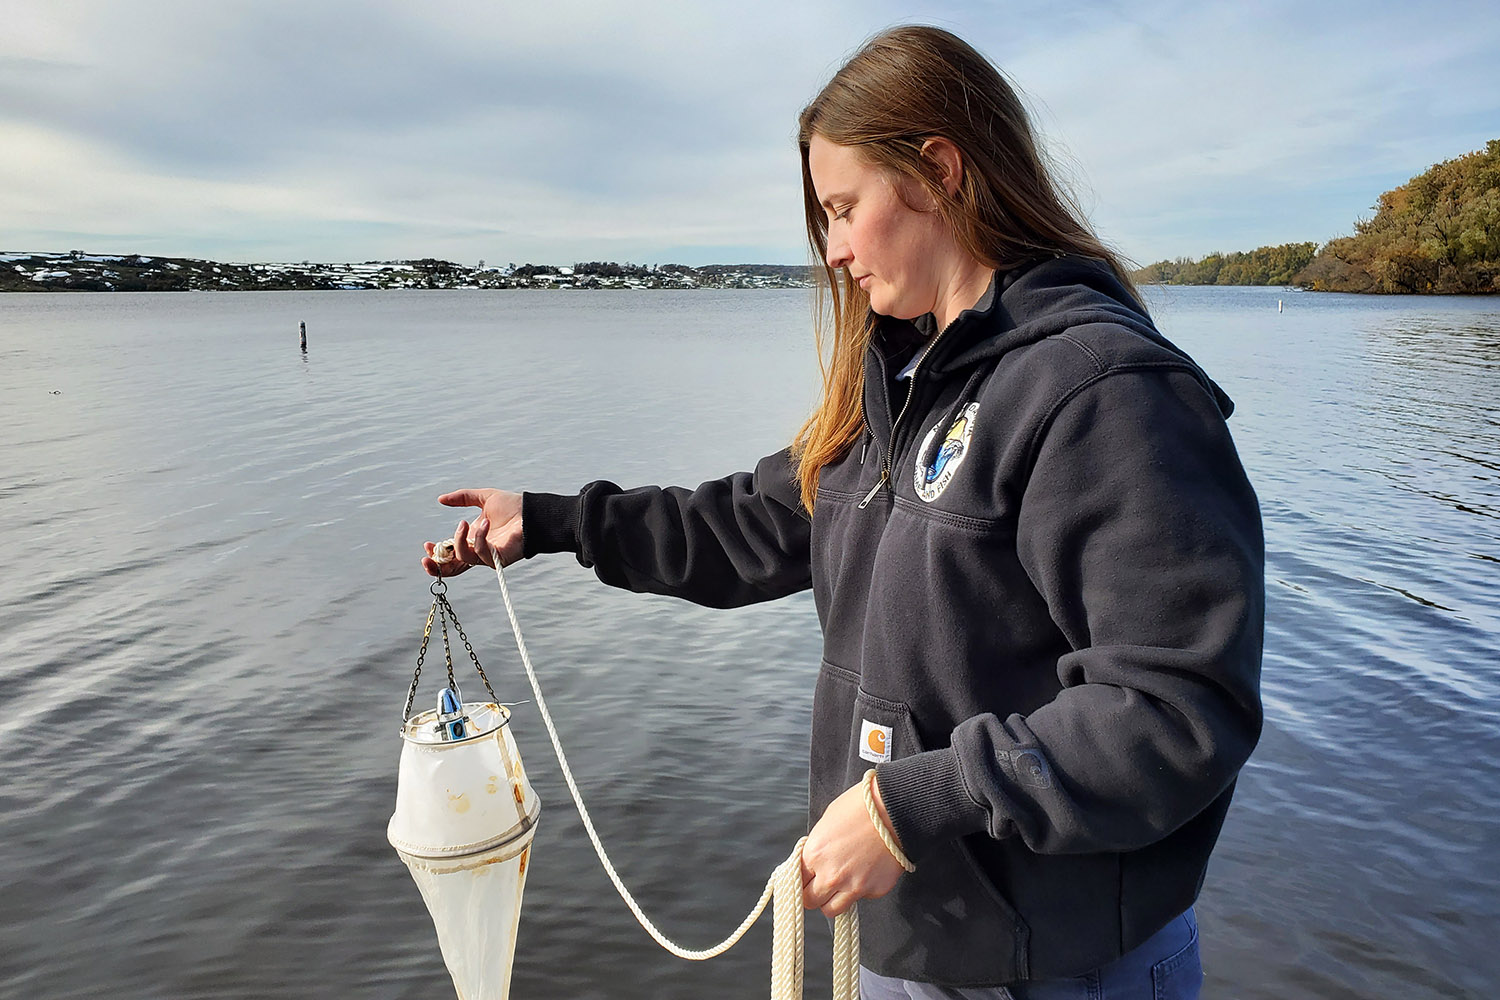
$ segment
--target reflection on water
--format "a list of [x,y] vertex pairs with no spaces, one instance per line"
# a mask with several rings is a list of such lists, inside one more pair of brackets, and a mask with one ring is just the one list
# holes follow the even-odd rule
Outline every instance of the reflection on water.
[[[1488,385],[1500,351],[1500,303],[1482,300],[1371,300],[1347,296],[1291,295],[1284,316],[1270,315],[1260,290],[1188,290],[1175,296],[1162,323],[1225,381],[1241,406],[1231,424],[1262,499],[1268,550],[1268,630],[1263,682],[1268,712],[1266,735],[1244,778],[1202,901],[1210,983],[1231,996],[1481,996],[1500,976],[1500,961],[1482,941],[1500,913],[1489,857],[1500,843],[1490,804],[1500,785],[1495,753],[1500,709],[1500,607],[1491,564],[1500,557],[1497,407]],[[1229,932],[1214,940],[1213,917]]]
[[[692,484],[745,466],[790,438],[816,390],[804,293],[365,293],[0,296],[0,559],[0,746],[0,995],[59,997],[443,997],[447,984],[423,905],[383,835],[394,797],[397,725],[430,597],[415,563],[420,541],[452,530],[435,494],[461,485],[570,490],[591,479]],[[1500,481],[1500,419],[1492,383],[1500,360],[1500,303],[1469,299],[1404,300],[1215,288],[1150,290],[1157,319],[1237,400],[1232,429],[1263,504],[1268,546],[1265,738],[1242,779],[1199,906],[1210,996],[1481,997],[1500,976],[1491,938],[1500,916],[1493,803],[1500,794]],[[809,599],[725,613],[607,590],[568,558],[532,561],[511,575],[519,613],[586,796],[624,877],[667,933],[696,943],[728,931],[802,828],[807,719],[819,644]],[[655,949],[613,895],[571,812],[534,709],[518,707],[515,729],[545,807],[529,880],[514,995],[681,998],[747,990],[766,976],[766,929],[714,963],[682,964]],[[451,595],[502,699],[528,696],[495,595],[478,575],[454,582]],[[826,941],[809,958],[810,996],[826,990]],[[317,342],[300,350],[303,320]]]

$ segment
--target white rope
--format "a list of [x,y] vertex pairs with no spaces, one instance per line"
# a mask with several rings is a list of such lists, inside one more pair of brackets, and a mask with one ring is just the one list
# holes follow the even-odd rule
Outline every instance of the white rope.
[[[520,656],[564,778],[594,850],[615,889],[648,934],[667,951],[682,959],[700,961],[716,957],[734,946],[759,917],[769,902],[773,901],[773,928],[771,1000],[803,1000],[804,916],[801,854],[807,837],[800,839],[787,859],[775,868],[758,901],[741,923],[727,938],[710,948],[694,950],[683,948],[662,934],[637,903],[609,859],[588,812],[567,761],[524,642],[503,571],[497,564],[496,573]],[[858,1000],[859,935],[857,910],[853,905],[834,921],[833,978],[833,1000]]]
[[874,769],[870,769],[865,772],[862,781],[863,796],[866,810],[877,833],[891,855],[907,873],[915,872],[915,867],[897,843],[878,811],[874,798],[874,788],[876,773]]

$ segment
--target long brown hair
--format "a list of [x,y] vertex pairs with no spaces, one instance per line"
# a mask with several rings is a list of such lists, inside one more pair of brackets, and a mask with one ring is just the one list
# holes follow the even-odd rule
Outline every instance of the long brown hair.
[[[793,440],[804,507],[813,510],[820,467],[842,456],[862,433],[863,359],[876,325],[867,294],[845,273],[841,281],[827,262],[827,223],[811,178],[808,155],[814,133],[835,144],[856,147],[869,163],[925,187],[962,248],[985,266],[1002,272],[1035,259],[1069,253],[1106,262],[1131,292],[1135,290],[1119,258],[1092,233],[1077,205],[1050,177],[1022,102],[998,70],[973,48],[950,32],[930,26],[902,26],[880,32],[852,56],[799,115],[798,128],[808,240],[824,272],[817,294],[817,350],[822,379],[822,400]],[[946,137],[961,151],[964,170],[957,193],[949,195],[933,163],[921,154],[924,139]]]

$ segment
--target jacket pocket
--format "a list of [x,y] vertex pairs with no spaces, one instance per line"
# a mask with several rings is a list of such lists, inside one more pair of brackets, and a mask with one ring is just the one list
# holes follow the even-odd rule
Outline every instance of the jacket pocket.
[[[884,976],[952,986],[997,986],[1027,978],[1028,928],[980,867],[962,838],[948,842],[922,859],[913,873],[903,874],[892,891],[879,899],[863,899],[859,904],[861,931],[861,964]],[[895,760],[924,751],[907,704],[874,696],[860,688],[858,675],[825,662],[819,678],[813,756],[812,802],[815,820],[834,797],[860,780],[884,753]],[[830,730],[839,714],[843,720],[842,741],[831,730],[825,743],[817,738],[817,721]],[[840,741],[845,748],[841,768],[836,757]]]

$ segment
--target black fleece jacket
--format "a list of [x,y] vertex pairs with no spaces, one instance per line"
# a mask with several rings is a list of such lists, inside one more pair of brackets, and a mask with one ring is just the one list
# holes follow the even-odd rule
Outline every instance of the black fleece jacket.
[[1263,545],[1259,509],[1225,424],[1232,402],[1184,353],[1168,342],[1103,264],[1063,257],[997,275],[983,298],[938,334],[911,379],[906,400],[891,401],[890,368],[898,348],[933,332],[930,315],[914,323],[883,318],[866,362],[866,435],[842,458],[823,468],[813,516],[803,510],[789,452],[766,457],[754,469],[688,489],[589,484],[578,496],[526,493],[523,503],[524,554],[571,550],[606,583],[723,607],[776,598],[812,586],[825,640],[812,723],[810,820],[873,765],[895,831],[917,868],[882,899],[861,901],[862,964],[884,975],[964,987],[1081,974],[1136,946],[1195,900],[1239,771],[1260,735],[1259,671],[1263,625]]

